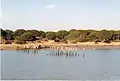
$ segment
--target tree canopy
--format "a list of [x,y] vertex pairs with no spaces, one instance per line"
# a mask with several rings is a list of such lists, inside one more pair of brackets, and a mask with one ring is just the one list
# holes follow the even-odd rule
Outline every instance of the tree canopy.
[[96,36],[97,38],[102,41],[105,40],[110,39],[111,35],[109,31],[105,30],[102,30],[98,32],[97,31]]
[[8,40],[12,40],[13,38],[13,34],[15,33],[11,30],[5,30],[6,34],[6,38],[4,39]]
[[[39,40],[43,39],[54,40],[58,42],[58,41],[62,42],[60,41],[68,42],[66,41],[79,42],[94,41],[108,42],[113,41],[120,40],[120,30],[114,31],[116,30],[99,30],[101,31],[93,30],[80,30],[72,29],[69,31],[64,30],[60,30],[56,32],[51,31],[45,32],[41,30],[37,31],[39,30],[30,30],[18,29],[15,31],[10,30],[6,30],[0,29],[1,34],[0,32],[0,34],[2,39],[7,40],[12,40],[27,41],[32,41]],[[40,38],[41,39],[36,39],[36,38]]]
[[25,41],[35,41],[36,39],[36,38],[33,33],[29,32],[27,32],[23,33],[20,37],[20,40]]
[[20,36],[26,31],[23,29],[18,29],[14,32],[14,36]]
[[56,37],[58,37],[60,39],[64,39],[66,35],[67,36],[68,35],[68,31],[64,30],[61,30],[55,33]]
[[55,32],[47,32],[45,36],[46,38],[50,40],[54,40],[56,36],[55,37]]

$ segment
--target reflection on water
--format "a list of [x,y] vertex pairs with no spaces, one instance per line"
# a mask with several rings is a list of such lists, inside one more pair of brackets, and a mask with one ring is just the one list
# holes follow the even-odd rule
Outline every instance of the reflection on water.
[[47,50],[47,53],[46,51],[43,55],[42,50],[36,50],[38,49],[32,50],[26,49],[28,50],[18,50],[18,52],[24,52],[28,54],[29,55],[37,56],[40,55],[53,56],[65,56],[67,58],[74,58],[78,56],[81,56],[82,59],[86,58],[85,57],[85,50],[80,51],[72,50],[57,50],[51,49]]

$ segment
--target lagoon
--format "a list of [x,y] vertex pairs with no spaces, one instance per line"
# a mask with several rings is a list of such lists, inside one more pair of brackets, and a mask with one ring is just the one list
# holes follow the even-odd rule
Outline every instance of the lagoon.
[[11,50],[7,51],[8,50],[2,50],[1,53],[1,79],[4,80],[17,80],[15,79],[24,80],[65,80],[120,80],[120,49],[101,49],[97,50],[93,49],[88,49],[84,51],[84,55],[83,52],[83,50],[79,50],[81,49],[75,51],[76,55],[67,56],[65,55],[57,55],[53,54],[53,50],[47,49],[41,49],[36,53],[32,51],[27,52]]

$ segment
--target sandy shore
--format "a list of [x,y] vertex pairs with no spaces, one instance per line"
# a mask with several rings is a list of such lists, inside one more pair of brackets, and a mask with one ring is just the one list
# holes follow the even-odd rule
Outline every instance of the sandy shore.
[[[46,46],[62,46],[75,47],[73,46],[77,47],[76,46],[80,48],[91,48],[89,49],[94,48],[102,48],[100,49],[107,48],[120,48],[120,42],[116,42],[106,43],[100,43],[96,44],[93,42],[88,42],[73,44],[69,43],[67,44],[61,43],[57,43],[50,41],[51,42],[47,42],[35,43],[31,43],[25,44],[23,45],[31,46],[35,46],[39,45]],[[16,48],[19,44],[13,44],[15,43],[11,44],[1,44],[0,49],[3,50],[15,50]]]

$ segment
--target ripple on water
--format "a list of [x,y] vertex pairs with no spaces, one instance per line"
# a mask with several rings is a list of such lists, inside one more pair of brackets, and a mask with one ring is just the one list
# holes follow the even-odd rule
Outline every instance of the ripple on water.
[[110,79],[110,75],[109,77],[108,72],[102,72],[104,73],[99,73],[92,77],[91,79],[94,80],[99,80],[97,79],[102,80],[109,80]]

